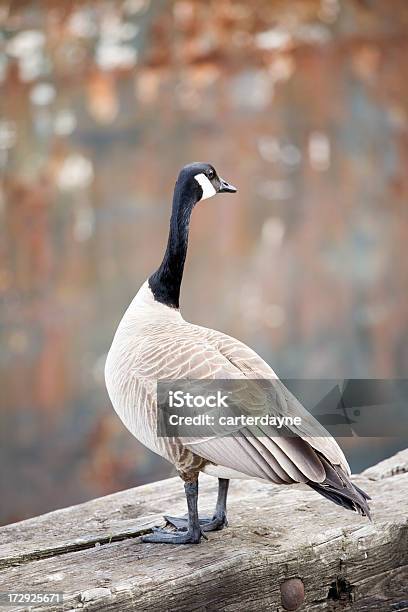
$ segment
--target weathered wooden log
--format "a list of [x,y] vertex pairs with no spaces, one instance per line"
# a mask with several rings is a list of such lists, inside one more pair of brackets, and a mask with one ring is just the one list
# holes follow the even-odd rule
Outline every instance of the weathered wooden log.
[[[236,481],[231,483],[229,501],[229,528],[211,534],[199,545],[176,546],[141,543],[139,536],[155,525],[163,525],[162,513],[185,513],[182,482],[176,478],[143,486],[0,528],[0,592],[64,592],[64,605],[49,604],[37,609],[52,611],[82,609],[91,610],[184,611],[201,610],[246,611],[297,609],[316,612],[321,610],[394,611],[408,610],[408,449],[354,477],[355,481],[372,496],[373,522],[331,504],[312,491],[296,487],[277,487],[254,481]],[[200,510],[210,514],[215,502],[217,481],[203,475],[200,479]],[[17,604],[8,609],[23,610],[25,605]]]

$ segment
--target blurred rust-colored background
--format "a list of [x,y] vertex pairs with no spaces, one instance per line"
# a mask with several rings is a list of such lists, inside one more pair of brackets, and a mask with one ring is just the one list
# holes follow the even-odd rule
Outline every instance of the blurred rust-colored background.
[[[182,299],[185,318],[233,334],[255,348],[282,377],[375,378],[408,377],[407,243],[408,239],[408,4],[405,0],[191,1],[142,0],[65,2],[47,1],[0,3],[0,74],[1,90],[0,149],[1,190],[0,195],[0,394],[0,523],[6,523],[172,474],[170,466],[135,442],[111,409],[103,383],[104,360],[117,323],[134,293],[159,262],[165,242],[173,184],[180,166],[193,160],[211,161],[225,178],[240,187],[236,197],[210,200],[195,211]],[[407,444],[397,439],[350,439],[343,444],[355,471]]]

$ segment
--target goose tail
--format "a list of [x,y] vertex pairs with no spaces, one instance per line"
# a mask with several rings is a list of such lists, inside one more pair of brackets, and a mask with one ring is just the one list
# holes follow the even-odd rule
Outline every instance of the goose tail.
[[361,489],[356,485],[352,483],[347,475],[339,466],[330,464],[319,452],[319,457],[323,464],[326,472],[326,479],[320,483],[309,481],[307,484],[315,491],[336,504],[366,517],[371,521],[370,509],[368,504],[369,496]]

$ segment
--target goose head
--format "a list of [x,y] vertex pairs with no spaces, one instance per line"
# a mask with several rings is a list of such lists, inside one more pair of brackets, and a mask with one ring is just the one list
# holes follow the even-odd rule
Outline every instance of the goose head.
[[184,193],[190,193],[195,203],[209,198],[219,193],[235,193],[237,189],[219,176],[214,167],[210,163],[195,162],[185,166],[180,173],[177,182]]

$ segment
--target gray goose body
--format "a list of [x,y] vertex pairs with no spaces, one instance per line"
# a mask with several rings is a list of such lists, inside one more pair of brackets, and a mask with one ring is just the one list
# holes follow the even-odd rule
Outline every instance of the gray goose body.
[[[133,435],[149,448],[173,463],[185,483],[189,514],[185,524],[177,518],[168,520],[179,530],[174,534],[162,530],[145,537],[145,541],[180,543],[199,542],[203,531],[222,528],[226,523],[226,494],[229,477],[258,478],[280,484],[305,483],[336,503],[369,516],[366,495],[351,483],[349,466],[338,444],[329,434],[278,381],[275,373],[269,365],[251,349],[241,342],[220,332],[184,321],[177,305],[187,246],[189,216],[196,202],[212,194],[211,187],[206,185],[206,167],[214,172],[214,192],[235,190],[217,176],[211,165],[195,164],[184,168],[176,185],[169,241],[163,262],[157,272],[142,285],[120,322],[107,358],[105,375],[108,392],[116,412]],[[236,436],[201,438],[165,438],[157,436],[157,381],[165,379],[246,379],[276,379],[276,396],[257,397],[252,406],[250,394],[244,408],[248,412],[301,417],[301,426],[292,428],[293,437],[283,437],[271,428],[244,430]],[[220,493],[217,505],[219,515],[200,523],[197,512],[198,475],[201,470],[220,479]],[[183,199],[183,189],[196,189],[194,195]],[[185,215],[185,209],[191,200],[189,212]],[[185,204],[180,213],[180,201]]]

